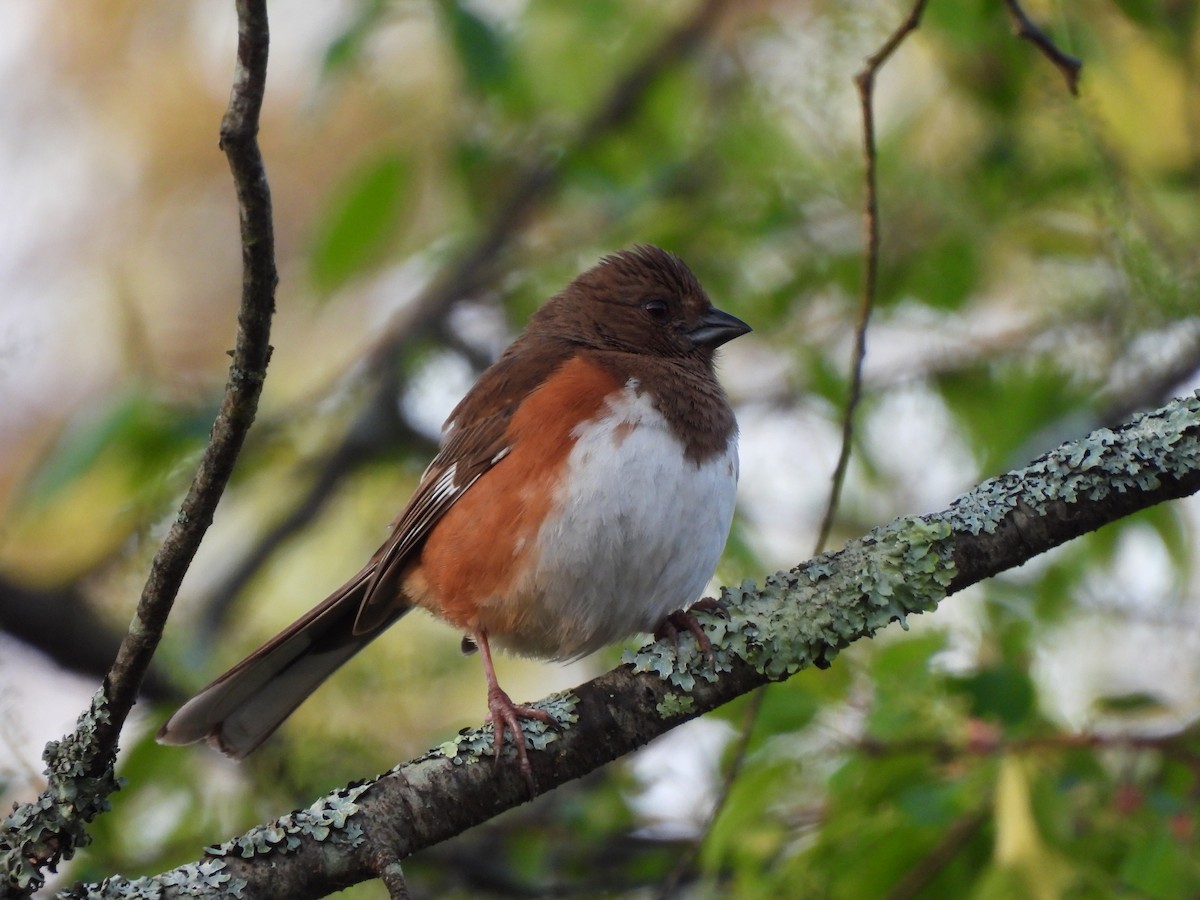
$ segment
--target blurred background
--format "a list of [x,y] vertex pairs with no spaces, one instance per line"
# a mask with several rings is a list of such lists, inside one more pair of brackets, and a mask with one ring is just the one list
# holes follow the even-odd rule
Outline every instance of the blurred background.
[[[270,73],[261,138],[274,197],[280,273],[274,354],[257,425],[174,612],[140,715],[125,733],[121,792],[66,878],[155,873],[351,779],[371,776],[482,720],[486,698],[478,660],[459,656],[459,635],[427,617],[412,616],[336,676],[254,758],[237,767],[206,748],[157,748],[149,737],[174,704],[323,597],[375,550],[435,448],[441,419],[544,299],[605,253],[639,241],[661,244],[687,259],[717,303],[756,328],[721,352],[720,370],[742,425],[739,517],[713,587],[789,567],[812,555],[837,453],[863,268],[861,123],[852,76],[909,10],[902,3],[642,0],[293,0],[273,7]],[[1191,897],[1199,894],[1200,674],[1196,501],[1141,513],[952,599],[935,615],[851,648],[832,667],[772,687],[752,723],[744,701],[406,864],[414,896],[657,896],[672,877],[685,897]],[[880,75],[877,99],[883,254],[852,461],[829,548],[899,515],[937,510],[980,480],[1198,386],[1200,219],[1200,8],[1186,0],[1029,3],[1026,11],[1086,66],[1079,100],[993,2],[933,0],[922,25]],[[237,40],[232,3],[6,0],[0,14],[0,366],[0,803],[30,799],[41,787],[40,747],[69,730],[106,668],[206,438],[223,387],[241,282],[236,207],[218,136]],[[616,647],[568,667],[506,658],[499,673],[514,698],[533,699],[601,673],[620,658]],[[743,766],[698,856],[690,859],[745,730]],[[380,885],[361,885],[346,896],[384,897]]]

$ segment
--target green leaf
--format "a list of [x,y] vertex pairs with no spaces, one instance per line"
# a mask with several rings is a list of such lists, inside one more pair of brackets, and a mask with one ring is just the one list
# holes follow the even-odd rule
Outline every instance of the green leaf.
[[333,201],[315,241],[310,260],[311,276],[315,287],[326,293],[336,289],[353,276],[379,260],[398,230],[411,178],[408,163],[400,156],[388,155],[359,170],[339,196]]
[[211,427],[214,411],[206,408],[190,409],[168,405],[140,390],[132,390],[114,398],[112,402],[76,428],[68,432],[47,457],[27,490],[27,495],[36,501],[47,500],[72,483],[108,453],[124,454],[137,482],[146,486],[160,478],[178,462],[179,457],[201,444]]
[[1165,900],[1195,896],[1195,884],[1188,883],[1186,862],[1182,854],[1180,845],[1164,830],[1159,830],[1143,838],[1126,858],[1120,869],[1120,874],[1123,881],[1143,896]]
[[948,680],[951,686],[970,699],[972,716],[997,720],[1010,727],[1024,722],[1034,710],[1035,691],[1032,681],[1027,673],[1007,664],[1001,664],[991,668],[984,669],[969,677]]
[[918,781],[900,792],[896,798],[897,807],[916,825],[945,828],[961,813],[957,785],[938,781]]
[[782,786],[788,784],[794,775],[794,765],[788,761],[763,761],[750,759],[732,786],[730,796],[713,826],[708,839],[702,847],[703,868],[714,872],[724,867],[743,868],[757,868],[776,853],[785,838],[785,829],[775,817],[762,814],[780,794]]
[[362,0],[356,14],[344,29],[328,46],[323,61],[323,73],[328,75],[350,67],[358,61],[369,38],[377,31],[387,5],[386,0]]
[[513,68],[511,55],[501,34],[460,0],[453,0],[442,7],[448,19],[452,43],[462,65],[469,86],[481,94],[495,90],[509,81]]
[[1131,693],[1100,696],[1094,701],[1094,705],[1098,711],[1111,714],[1132,715],[1147,713],[1160,713],[1166,708],[1161,697],[1145,691],[1137,691]]
[[980,288],[982,262],[979,246],[979,237],[963,228],[936,235],[934,240],[922,247],[919,253],[905,259],[905,271],[897,272],[899,282],[895,289],[899,293],[911,294],[930,306],[943,309],[955,309],[964,305],[970,296]]

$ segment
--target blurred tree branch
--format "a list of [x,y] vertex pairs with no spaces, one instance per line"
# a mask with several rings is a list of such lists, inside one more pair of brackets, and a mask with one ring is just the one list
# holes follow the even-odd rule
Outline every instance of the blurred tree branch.
[[[1065,444],[1025,468],[991,479],[937,513],[896,521],[833,553],[766,579],[763,586],[726,590],[730,619],[707,619],[718,653],[720,674],[707,681],[705,658],[688,637],[678,649],[662,642],[642,650],[627,663],[569,693],[544,701],[566,728],[551,739],[531,735],[541,751],[531,755],[536,780],[544,791],[584,775],[677,726],[773,680],[781,680],[808,666],[827,667],[844,647],[909,614],[932,610],[943,597],[1021,564],[1054,547],[1148,507],[1200,491],[1200,395],[1192,395],[1112,430],[1104,429]],[[252,831],[210,852],[207,859],[150,879],[110,879],[100,885],[75,887],[68,897],[120,896],[122,890],[161,890],[163,898],[238,889],[245,898],[318,897],[360,881],[395,873],[398,861],[528,800],[525,784],[514,766],[489,766],[491,730],[465,733],[425,756],[399,766],[379,778],[338,790],[305,809]]]
[[[35,588],[20,584],[5,576],[0,576],[0,627],[23,642],[44,652],[65,669],[101,679],[108,670],[123,638],[104,618],[96,613],[77,583],[55,588]],[[157,701],[186,699],[186,693],[174,684],[167,673],[152,664],[142,681],[141,692],[144,697]]]
[[1063,76],[1069,91],[1074,95],[1078,95],[1078,83],[1083,64],[1081,60],[1061,50],[1050,37],[1029,18],[1018,0],[1004,0],[1014,25],[1014,32],[1017,37],[1030,42],[1058,69]]
[[271,352],[269,337],[277,281],[271,201],[265,170],[257,142],[258,122],[265,87],[269,37],[265,0],[237,0],[239,33],[236,69],[228,107],[220,127],[220,146],[228,158],[238,198],[243,262],[243,286],[236,341],[224,399],[196,473],[178,513],[154,559],[133,620],[91,708],[81,716],[75,733],[46,747],[48,786],[37,802],[17,807],[5,820],[0,836],[0,864],[6,896],[24,896],[38,889],[44,881],[43,869],[53,867],[88,841],[86,825],[108,807],[107,796],[118,787],[113,771],[121,730],[138,694],[183,578],[214,515],[255,414]]

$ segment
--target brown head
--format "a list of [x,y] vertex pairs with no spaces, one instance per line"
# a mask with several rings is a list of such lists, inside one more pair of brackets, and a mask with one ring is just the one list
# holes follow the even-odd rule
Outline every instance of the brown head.
[[751,329],[744,322],[716,308],[692,272],[678,257],[657,247],[645,244],[604,257],[596,266],[580,275],[538,311],[525,331],[561,338],[592,349],[658,356],[663,358],[700,359],[711,366],[714,349]]

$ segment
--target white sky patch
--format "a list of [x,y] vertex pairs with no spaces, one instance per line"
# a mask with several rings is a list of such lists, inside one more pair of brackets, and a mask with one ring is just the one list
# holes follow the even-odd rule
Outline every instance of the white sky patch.
[[[1196,586],[1179,583],[1167,549],[1156,532],[1148,526],[1130,526],[1122,533],[1110,565],[1092,568],[1080,586],[1078,610],[1059,626],[1048,630],[1038,644],[1034,670],[1047,712],[1074,728],[1112,733],[1169,733],[1200,717],[1200,608],[1196,602]],[[1145,695],[1157,704],[1125,713],[1105,709],[1104,699],[1132,695]],[[1193,498],[1180,503],[1185,509],[1198,507]]]
[[941,398],[933,391],[920,383],[889,391],[870,404],[870,412],[860,424],[861,433],[871,455],[873,465],[882,471],[889,484],[895,484],[897,494],[891,505],[896,515],[932,511],[946,507],[955,497],[973,486],[978,476],[978,467],[969,449],[959,437],[960,433]]
[[743,407],[738,410],[740,467],[739,502],[756,549],[766,566],[794,565],[811,554],[837,456],[839,434],[831,423],[812,409],[783,410],[771,407]]
[[[0,630],[0,785],[7,785],[8,793],[0,793],[0,803],[5,811],[11,808],[11,802],[23,802],[33,799],[43,786],[41,754],[45,744],[73,731],[78,717],[88,706],[99,684],[98,680],[66,671],[37,651]],[[130,730],[137,731],[136,717],[131,723]],[[133,741],[127,736],[121,743],[129,746]]]
[[735,734],[733,727],[722,720],[702,717],[677,727],[651,743],[631,757],[629,766],[640,786],[639,792],[629,798],[631,808],[643,824],[638,830],[639,836],[661,840],[690,838],[697,835],[713,811],[720,779],[719,767],[722,751]]
[[445,350],[431,353],[409,379],[409,387],[402,399],[402,412],[420,431],[435,437],[440,436],[443,423],[459,401],[472,385],[476,374],[469,362],[456,352]]

